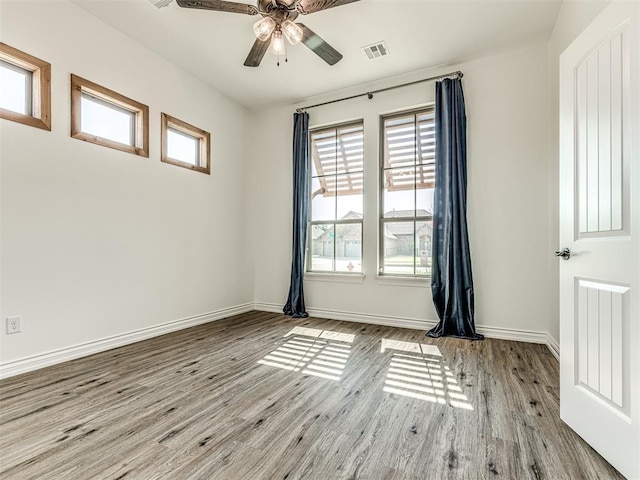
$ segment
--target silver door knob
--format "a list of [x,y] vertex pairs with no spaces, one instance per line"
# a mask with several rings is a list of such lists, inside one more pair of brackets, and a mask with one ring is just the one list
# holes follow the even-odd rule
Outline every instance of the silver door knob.
[[570,248],[565,247],[560,250],[561,251],[556,251],[555,254],[555,256],[560,257],[564,260],[569,260],[571,253],[569,249]]

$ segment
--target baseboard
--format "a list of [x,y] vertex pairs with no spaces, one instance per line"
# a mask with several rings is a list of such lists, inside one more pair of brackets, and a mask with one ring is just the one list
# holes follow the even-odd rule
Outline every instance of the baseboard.
[[508,328],[477,325],[477,332],[489,338],[524,342],[540,344],[546,344],[547,336],[547,332],[534,331],[518,329],[512,329]]
[[[180,330],[222,319],[254,310],[278,313],[282,313],[282,304],[257,302],[243,304],[150,327],[81,344],[0,364],[0,379],[17,375],[108,350]],[[313,317],[352,322],[422,330],[428,330],[438,322],[429,320],[322,309],[308,308],[308,313]],[[547,333],[541,332],[477,325],[478,332],[490,338],[545,344],[557,360],[559,360],[559,346],[556,340]]]
[[[432,321],[400,317],[357,313],[333,310],[311,308],[307,308],[307,311],[312,317],[359,323],[363,323],[421,330],[429,329],[437,323]],[[282,313],[282,305],[280,304],[258,302],[254,304],[255,310],[261,311]]]
[[[420,330],[428,330],[438,323],[434,320],[424,320],[412,318],[368,314],[312,308],[306,308],[309,315],[314,317],[353,322],[381,325],[387,326]],[[531,343],[548,344],[548,334],[544,332],[513,329],[478,325],[477,331],[489,338],[519,341]],[[282,305],[280,304],[257,302],[254,306],[256,310],[270,312],[282,312]]]
[[64,362],[126,345],[187,328],[203,324],[254,310],[254,303],[244,304],[177,320],[154,326],[77,345],[0,364],[0,379],[9,377],[43,368]]
[[559,362],[560,359],[560,347],[558,343],[551,335],[547,334],[546,344],[549,349],[554,356]]

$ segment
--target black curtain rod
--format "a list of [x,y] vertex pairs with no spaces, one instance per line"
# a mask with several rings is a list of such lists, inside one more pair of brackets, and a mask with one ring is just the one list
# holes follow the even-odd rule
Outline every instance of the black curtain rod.
[[449,77],[462,78],[464,74],[460,71],[456,71],[441,75],[418,80],[402,84],[363,93],[325,102],[303,107],[297,108],[296,112],[300,113],[308,109],[309,109],[326,105],[340,102],[366,96],[370,99],[372,99],[374,94],[380,93],[421,83],[436,80],[441,80]]

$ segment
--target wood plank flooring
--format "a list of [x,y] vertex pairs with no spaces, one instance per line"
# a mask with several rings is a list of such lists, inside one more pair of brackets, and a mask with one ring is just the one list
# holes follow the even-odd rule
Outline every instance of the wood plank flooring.
[[278,314],[252,312],[0,381],[0,479],[34,479],[233,479],[367,479],[402,480],[431,479],[617,479],[622,477],[559,419],[558,364],[545,346],[498,340],[472,342],[456,339],[431,339],[418,331],[317,319],[293,319]]

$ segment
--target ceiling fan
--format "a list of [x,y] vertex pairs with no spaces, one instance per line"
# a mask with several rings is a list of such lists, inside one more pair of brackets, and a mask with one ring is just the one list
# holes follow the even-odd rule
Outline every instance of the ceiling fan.
[[280,56],[286,56],[284,37],[294,46],[301,42],[327,63],[332,66],[342,59],[342,55],[313,31],[303,24],[293,22],[300,15],[306,15],[319,11],[351,3],[360,0],[257,0],[257,6],[225,0],[176,0],[179,6],[185,8],[192,8],[262,16],[263,18],[255,23],[253,29],[257,38],[243,65],[250,67],[258,67],[267,50],[278,56],[278,66]]

